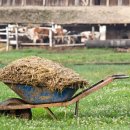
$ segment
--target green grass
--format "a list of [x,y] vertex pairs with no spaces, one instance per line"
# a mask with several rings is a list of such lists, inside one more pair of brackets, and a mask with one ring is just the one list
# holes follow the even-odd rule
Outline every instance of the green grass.
[[[86,97],[80,101],[79,108],[79,116],[76,120],[73,115],[74,111],[74,104],[66,108],[62,107],[58,107],[52,108],[53,111],[56,115],[59,120],[55,121],[47,114],[45,110],[41,109],[33,109],[33,119],[29,121],[21,119],[18,119],[11,117],[0,116],[0,130],[6,130],[4,129],[11,130],[34,130],[32,129],[41,130],[74,130],[78,129],[83,130],[130,130],[130,82],[129,78],[124,80],[117,80],[100,90]],[[2,67],[14,60],[23,57],[33,55],[44,57],[63,63],[66,66],[73,69],[89,81],[91,85],[95,83],[101,79],[109,75],[116,74],[122,74],[124,73],[130,75],[130,65],[104,65],[84,64],[90,62],[90,63],[97,62],[130,62],[129,57],[130,57],[130,53],[115,53],[113,50],[109,49],[102,50],[98,49],[89,49],[77,50],[61,52],[51,52],[43,50],[33,50],[29,49],[29,50],[16,51],[12,51],[7,53],[0,53],[0,63],[1,63],[0,67]],[[1,101],[8,98],[13,97],[19,97],[15,93],[2,83],[0,83],[1,90],[0,93],[0,99]],[[84,65],[76,65],[79,63]]]
[[22,57],[31,56],[33,55],[43,57],[56,61],[64,63],[79,64],[91,63],[110,62],[115,62],[117,63],[126,62],[124,63],[129,62],[130,64],[130,53],[120,53],[116,52],[112,49],[103,49],[102,51],[99,49],[90,49],[68,50],[62,52],[60,51],[48,51],[41,49],[27,49],[25,50],[16,51],[4,52],[0,52],[0,64],[4,64],[4,65],[16,59],[18,59]]

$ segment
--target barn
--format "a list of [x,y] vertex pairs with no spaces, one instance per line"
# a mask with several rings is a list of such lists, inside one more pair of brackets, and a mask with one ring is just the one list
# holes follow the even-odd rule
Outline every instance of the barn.
[[16,23],[21,24],[39,24],[45,26],[52,22],[59,24],[60,24],[65,28],[70,31],[75,31],[79,32],[86,31],[101,31],[103,27],[104,33],[104,36],[100,39],[104,40],[111,39],[129,39],[130,37],[130,15],[126,12],[130,12],[130,0],[0,0],[0,24]]

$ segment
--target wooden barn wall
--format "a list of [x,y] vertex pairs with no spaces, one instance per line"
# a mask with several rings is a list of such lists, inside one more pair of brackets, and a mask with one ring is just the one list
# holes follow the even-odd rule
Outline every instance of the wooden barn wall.
[[118,0],[110,0],[109,4],[112,5],[118,5]]
[[123,5],[129,5],[130,4],[130,0],[123,0]]
[[[31,5],[35,6],[33,5],[44,6],[76,6],[87,5],[85,6],[94,5],[106,5],[106,4],[108,0],[0,0],[0,5],[3,6],[24,6],[28,5],[27,6]],[[117,5],[119,4],[119,6],[121,2],[122,4],[123,5],[128,5],[130,4],[130,0],[109,0],[109,4],[110,6]]]

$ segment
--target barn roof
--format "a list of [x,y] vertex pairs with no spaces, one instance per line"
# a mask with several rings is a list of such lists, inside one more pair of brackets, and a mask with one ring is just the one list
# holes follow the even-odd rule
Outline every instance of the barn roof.
[[111,7],[104,6],[100,6],[74,7],[45,7],[29,6],[26,7],[0,7],[0,23],[45,23],[52,22],[52,21],[56,23],[63,24],[81,23],[90,24],[125,24],[130,23],[130,16],[128,12],[130,12],[130,7],[128,6],[109,6]]

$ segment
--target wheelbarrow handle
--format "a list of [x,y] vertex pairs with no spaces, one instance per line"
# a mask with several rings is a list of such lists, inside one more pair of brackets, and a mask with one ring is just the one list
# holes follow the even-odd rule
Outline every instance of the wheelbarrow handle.
[[74,99],[75,100],[77,101],[82,98],[83,98],[91,93],[96,91],[100,89],[101,88],[102,88],[110,83],[116,79],[122,79],[129,78],[129,76],[123,74],[121,75],[113,75],[106,78],[102,80],[101,80],[88,88],[85,89],[76,95],[75,95],[71,100],[72,103]]
[[115,79],[125,79],[130,77],[127,75],[121,74],[119,75],[112,75],[112,78]]

